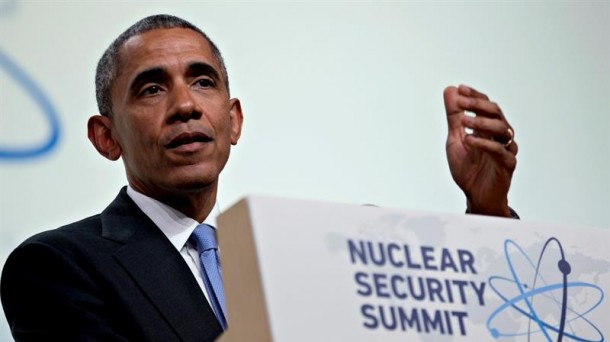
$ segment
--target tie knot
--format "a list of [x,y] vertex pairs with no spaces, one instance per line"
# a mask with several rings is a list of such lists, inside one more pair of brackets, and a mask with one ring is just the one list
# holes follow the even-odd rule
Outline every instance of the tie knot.
[[196,244],[197,248],[200,253],[206,250],[217,249],[217,242],[214,228],[206,224],[199,224],[195,229],[191,235],[190,240]]

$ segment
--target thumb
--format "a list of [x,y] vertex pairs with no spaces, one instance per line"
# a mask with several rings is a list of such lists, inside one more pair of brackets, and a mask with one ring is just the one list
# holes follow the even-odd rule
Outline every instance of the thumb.
[[444,102],[447,118],[449,134],[451,136],[461,136],[463,131],[463,126],[461,122],[461,119],[464,114],[463,110],[458,104],[458,100],[459,96],[457,87],[452,86],[448,86],[443,93],[444,98]]

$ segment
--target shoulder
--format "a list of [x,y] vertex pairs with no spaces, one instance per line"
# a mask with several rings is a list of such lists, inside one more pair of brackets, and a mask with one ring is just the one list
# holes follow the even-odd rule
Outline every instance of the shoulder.
[[[122,189],[117,196],[102,213],[90,216],[54,229],[44,231],[31,236],[18,246],[15,251],[24,249],[41,248],[45,248],[63,250],[79,249],[88,250],[92,252],[95,246],[104,242],[112,242],[104,237],[104,231],[114,225],[118,225],[130,217],[138,216],[138,210],[127,195],[125,189]],[[109,217],[116,217],[116,220],[108,220]]]
[[7,259],[3,268],[2,281],[7,282],[13,275],[22,275],[32,272],[38,272],[45,273],[51,271],[56,272],[60,269],[72,269],[89,264],[99,248],[104,243],[100,233],[101,227],[99,215],[96,215],[61,227],[36,234],[27,239],[14,249]]
[[82,246],[88,242],[92,242],[101,238],[101,220],[99,214],[84,219],[55,229],[44,231],[34,235],[27,239],[16,248],[14,253],[24,249],[30,249],[45,248],[63,250],[70,246]]

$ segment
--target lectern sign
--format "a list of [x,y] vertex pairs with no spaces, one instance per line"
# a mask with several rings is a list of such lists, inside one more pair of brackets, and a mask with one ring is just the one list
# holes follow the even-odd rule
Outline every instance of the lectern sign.
[[229,329],[221,341],[605,341],[610,305],[603,295],[610,292],[610,252],[607,247],[610,230],[552,226],[515,220],[466,215],[434,214],[393,209],[269,198],[255,197],[241,202],[220,217],[220,242],[228,305]]
[[[467,335],[465,320],[468,318],[468,312],[462,309],[471,301],[483,307],[486,282],[480,280],[474,264],[475,258],[471,252],[463,249],[436,248],[432,246],[421,246],[414,248],[404,244],[364,241],[347,240],[351,264],[366,266],[357,268],[354,277],[357,294],[365,298],[361,307],[364,327],[372,329],[400,330],[404,331],[411,330],[428,333]],[[373,300],[380,304],[372,305]]]

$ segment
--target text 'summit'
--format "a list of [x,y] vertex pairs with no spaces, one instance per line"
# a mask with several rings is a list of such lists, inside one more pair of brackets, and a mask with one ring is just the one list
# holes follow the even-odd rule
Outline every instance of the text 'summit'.
[[412,245],[347,239],[350,262],[358,268],[354,275],[357,294],[367,300],[360,306],[363,326],[369,329],[384,329],[394,331],[413,331],[420,333],[451,335],[467,335],[466,328],[468,313],[464,308],[468,305],[484,306],[485,281],[476,281],[463,279],[474,279],[477,272],[473,253],[464,249],[454,249]]

